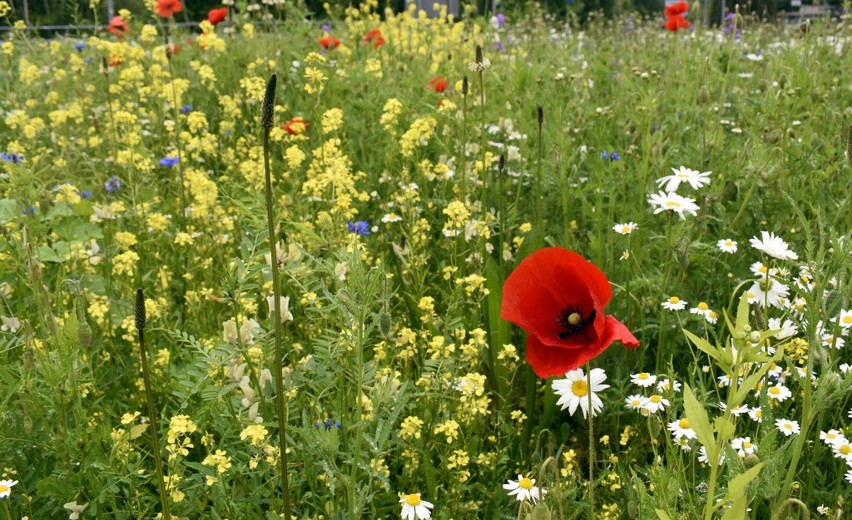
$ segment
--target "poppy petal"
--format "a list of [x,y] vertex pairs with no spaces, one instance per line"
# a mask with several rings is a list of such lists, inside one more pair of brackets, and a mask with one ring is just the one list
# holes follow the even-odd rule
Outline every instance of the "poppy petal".
[[579,348],[568,349],[544,345],[535,335],[528,335],[526,342],[526,360],[538,377],[542,378],[562,376],[592,360],[609,347],[603,344],[592,344]]
[[614,317],[612,316],[606,316],[606,327],[604,336],[602,338],[602,343],[608,346],[614,341],[619,341],[626,347],[631,348],[635,348],[639,347],[639,342],[626,326]]

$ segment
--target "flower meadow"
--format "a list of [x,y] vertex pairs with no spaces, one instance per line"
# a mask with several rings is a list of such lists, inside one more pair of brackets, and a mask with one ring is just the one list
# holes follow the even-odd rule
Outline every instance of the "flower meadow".
[[0,403],[0,517],[27,518],[571,519],[849,518],[852,507],[852,291],[849,287],[852,246],[852,72],[845,57],[852,38],[846,19],[782,27],[736,13],[730,29],[702,27],[684,2],[655,17],[556,17],[535,9],[489,17],[380,11],[376,2],[329,10],[327,23],[290,16],[273,24],[271,7],[214,9],[197,27],[175,27],[182,2],[158,0],[144,13],[120,12],[103,31],[37,40],[0,0],[0,17],[16,27],[0,42]]

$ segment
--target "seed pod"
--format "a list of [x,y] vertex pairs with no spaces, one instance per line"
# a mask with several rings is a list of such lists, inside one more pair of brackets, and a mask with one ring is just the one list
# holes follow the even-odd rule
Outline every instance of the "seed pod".
[[143,290],[139,288],[136,293],[135,316],[135,325],[137,330],[141,332],[144,328],[146,323],[146,315],[145,300]]
[[265,128],[271,128],[274,123],[274,115],[275,95],[277,80],[277,75],[273,73],[268,82],[266,88],[261,111],[261,126]]
[[699,102],[703,104],[707,103],[710,99],[711,95],[709,89],[706,85],[702,85],[699,89],[697,94],[697,98]]

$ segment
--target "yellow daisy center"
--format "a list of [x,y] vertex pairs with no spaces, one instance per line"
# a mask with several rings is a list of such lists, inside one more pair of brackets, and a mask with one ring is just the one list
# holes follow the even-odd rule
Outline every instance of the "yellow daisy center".
[[573,394],[579,397],[585,396],[588,392],[588,388],[587,383],[583,380],[578,380],[573,382],[572,386],[572,390]]
[[405,503],[410,506],[416,506],[420,504],[422,500],[421,499],[419,495],[415,494],[410,494],[405,497]]
[[697,308],[703,311],[705,311],[709,309],[709,306],[704,302],[700,302],[697,306]]
[[581,324],[582,320],[582,315],[576,312],[572,313],[568,316],[568,323],[573,326],[577,326]]
[[5,485],[1,484],[0,485],[0,494],[1,494],[5,493],[11,489],[11,488]]
[[842,321],[845,324],[852,324],[852,314],[845,316],[844,317]]
[[681,429],[685,429],[690,428],[690,424],[688,418],[683,418],[679,420],[678,425]]
[[793,424],[787,423],[783,425],[784,428],[788,430],[792,430],[793,426],[791,425]]
[[660,403],[661,401],[661,396],[656,394],[655,394],[650,397],[650,401],[654,403]]
[[729,240],[726,240],[724,243],[725,246],[729,247],[733,246],[733,241]]
[[849,455],[852,451],[852,447],[849,446],[851,445],[845,444],[841,446],[840,446],[838,450],[840,454],[844,455]]
[[643,380],[650,378],[648,373],[641,373],[638,375],[638,379]]
[[667,201],[664,203],[666,207],[672,207],[677,208],[675,207],[680,207],[681,204],[679,202],[673,201]]
[[673,296],[669,298],[669,303],[675,305],[679,303],[680,301],[679,297],[675,296]]
[[837,437],[836,434],[832,433],[828,433],[826,436],[826,439],[831,440],[833,440]]
[[768,268],[765,266],[761,265],[758,269],[759,272],[764,274],[768,272]]
[[631,229],[629,226],[625,225],[621,227],[622,233],[626,233],[624,234],[630,233]]
[[527,490],[531,490],[533,486],[533,483],[531,479],[525,477],[520,479],[518,483],[520,488],[526,489]]
[[742,445],[744,449],[749,449],[752,447],[752,443],[748,441],[744,441]]
[[754,412],[754,413],[756,417],[762,417],[762,410],[759,409]]
[[779,395],[781,392],[781,390],[777,387],[772,387],[768,390],[771,394],[775,395]]

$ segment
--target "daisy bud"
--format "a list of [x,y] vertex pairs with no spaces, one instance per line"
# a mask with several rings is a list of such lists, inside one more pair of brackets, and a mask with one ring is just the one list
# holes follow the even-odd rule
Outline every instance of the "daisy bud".
[[261,126],[268,129],[272,127],[274,123],[274,116],[275,94],[277,79],[277,75],[273,73],[269,79],[266,88],[262,104],[261,113]]
[[697,98],[699,102],[703,104],[707,103],[710,99],[711,95],[709,89],[706,85],[702,85],[699,89],[697,94]]
[[384,337],[390,337],[392,324],[391,315],[384,308],[379,314],[378,319],[378,324],[379,330]]
[[135,315],[135,326],[138,331],[142,331],[144,329],[146,322],[146,315],[145,300],[143,291],[140,287],[136,292]]
[[748,455],[744,458],[743,462],[745,469],[749,469],[757,465],[760,461],[759,455],[753,454]]

